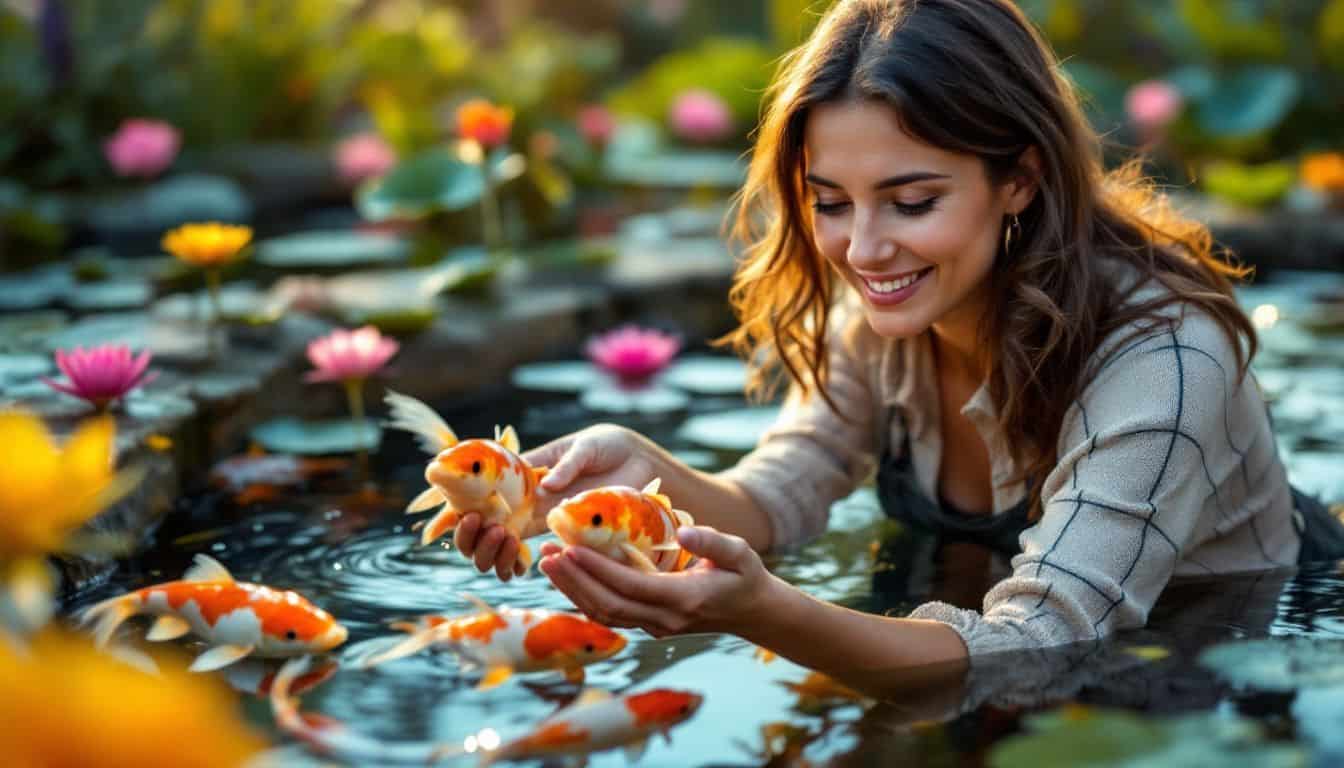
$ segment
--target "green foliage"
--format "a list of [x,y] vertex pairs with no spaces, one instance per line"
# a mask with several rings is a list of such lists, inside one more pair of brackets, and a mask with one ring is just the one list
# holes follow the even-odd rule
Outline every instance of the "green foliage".
[[1285,195],[1297,180],[1297,166],[1287,163],[1270,163],[1258,165],[1245,165],[1231,161],[1216,161],[1205,166],[1200,181],[1205,191],[1219,198],[1241,205],[1259,208],[1275,203]]
[[448,150],[440,148],[420,153],[401,162],[384,177],[361,188],[356,196],[356,204],[362,216],[374,222],[395,218],[421,219],[442,212],[462,210],[478,202],[484,193],[484,178],[479,167],[461,161]]
[[713,92],[727,104],[743,135],[757,120],[761,95],[773,72],[773,57],[765,46],[752,40],[712,38],[693,49],[670,54],[658,60],[646,71],[611,95],[608,102],[614,110],[625,114],[643,117],[659,124],[665,124],[669,110],[676,97],[686,90],[698,88]]

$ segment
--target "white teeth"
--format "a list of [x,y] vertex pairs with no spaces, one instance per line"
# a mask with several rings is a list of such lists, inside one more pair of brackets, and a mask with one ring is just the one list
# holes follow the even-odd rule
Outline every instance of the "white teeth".
[[919,271],[905,276],[897,280],[883,281],[866,281],[868,285],[874,292],[881,293],[890,293],[905,287],[913,283],[923,275],[923,271]]

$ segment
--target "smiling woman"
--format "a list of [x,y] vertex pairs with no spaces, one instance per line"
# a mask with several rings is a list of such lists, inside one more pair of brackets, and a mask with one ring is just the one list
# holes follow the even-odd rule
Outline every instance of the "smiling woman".
[[[1041,36],[1008,0],[840,0],[780,69],[759,131],[749,179],[740,199],[736,233],[747,247],[731,296],[742,325],[727,339],[758,364],[753,387],[762,392],[781,366],[793,384],[777,424],[737,466],[715,476],[694,471],[630,431],[604,425],[560,439],[525,456],[531,463],[550,466],[536,514],[544,514],[558,496],[616,482],[636,487],[658,475],[664,493],[704,525],[682,528],[678,543],[701,560],[681,573],[638,573],[582,547],[543,546],[542,570],[591,617],[656,633],[726,630],[866,690],[894,682],[915,666],[944,663],[958,669],[971,655],[1092,640],[1141,624],[1171,577],[1289,566],[1301,558],[1344,555],[1328,543],[1340,530],[1317,503],[1292,492],[1278,457],[1264,402],[1246,367],[1256,350],[1254,330],[1233,299],[1233,282],[1247,274],[1213,251],[1207,229],[1170,211],[1164,198],[1139,182],[1134,164],[1107,175],[1075,94]],[[815,600],[768,573],[755,550],[791,548],[825,529],[830,505],[874,472],[885,512],[944,541],[969,541],[1011,556],[1012,573],[987,593],[982,613],[930,602],[904,618],[868,615]],[[502,533],[473,531],[459,546],[498,551]]]

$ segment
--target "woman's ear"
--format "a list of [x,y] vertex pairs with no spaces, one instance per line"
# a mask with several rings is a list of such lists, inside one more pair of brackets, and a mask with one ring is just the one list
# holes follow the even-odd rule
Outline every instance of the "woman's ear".
[[1029,206],[1038,191],[1042,172],[1040,153],[1035,146],[1030,146],[1020,155],[1018,168],[1011,177],[1007,185],[1008,197],[1005,207],[1006,212],[1010,214],[1019,214]]

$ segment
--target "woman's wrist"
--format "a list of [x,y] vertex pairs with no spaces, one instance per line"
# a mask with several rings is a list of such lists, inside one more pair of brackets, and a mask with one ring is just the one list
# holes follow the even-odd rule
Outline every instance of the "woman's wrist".
[[732,621],[728,631],[760,645],[769,645],[772,638],[778,637],[781,631],[788,626],[797,607],[799,599],[805,597],[802,592],[792,585],[767,571],[755,594],[745,601],[744,609]]

